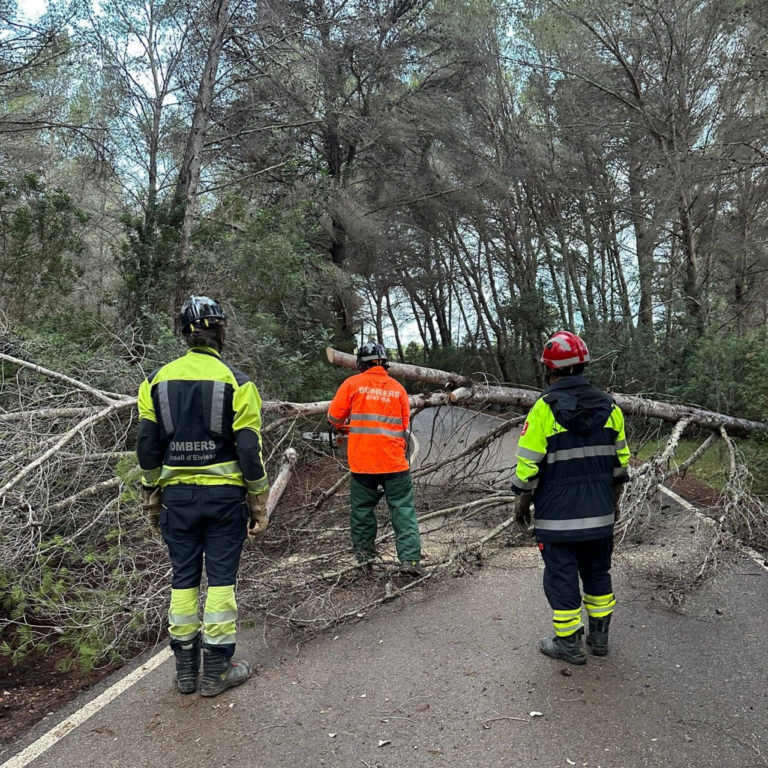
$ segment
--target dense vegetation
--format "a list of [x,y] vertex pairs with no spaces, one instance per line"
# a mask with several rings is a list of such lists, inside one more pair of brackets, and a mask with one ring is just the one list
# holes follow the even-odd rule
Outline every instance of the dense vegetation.
[[274,395],[314,398],[328,382],[302,371],[328,339],[349,348],[360,335],[380,338],[402,358],[475,371],[509,382],[538,383],[534,359],[544,334],[559,325],[582,330],[602,360],[598,378],[626,390],[659,392],[758,419],[765,413],[764,356],[768,120],[766,116],[766,6],[756,1],[650,3],[464,0],[344,3],[329,1],[130,0],[50,4],[43,15],[29,19],[12,0],[0,8],[0,135],[0,304],[12,326],[59,332],[79,341],[96,328],[120,335],[136,362],[171,344],[173,309],[189,290],[206,290],[224,298],[232,310],[239,344]]

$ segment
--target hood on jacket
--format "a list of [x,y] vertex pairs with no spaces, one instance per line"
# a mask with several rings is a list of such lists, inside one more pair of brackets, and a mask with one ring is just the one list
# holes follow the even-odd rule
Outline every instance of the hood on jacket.
[[590,384],[581,375],[564,378],[547,388],[541,396],[551,409],[557,422],[570,432],[586,435],[603,428],[608,420],[613,406],[613,399],[607,394]]

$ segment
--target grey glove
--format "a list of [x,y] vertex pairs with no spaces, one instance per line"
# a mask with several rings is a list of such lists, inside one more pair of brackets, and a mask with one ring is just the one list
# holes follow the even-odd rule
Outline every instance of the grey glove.
[[160,537],[161,533],[159,525],[160,512],[162,508],[162,490],[159,486],[151,488],[141,485],[141,503],[146,515],[148,524],[153,535]]
[[532,521],[531,508],[532,498],[532,494],[523,494],[517,497],[515,513],[515,521],[518,528],[522,533],[527,533]]
[[247,501],[250,512],[250,520],[248,528],[248,537],[251,538],[262,535],[266,530],[268,526],[269,520],[267,509],[267,503],[269,495],[269,488],[259,494],[248,494]]
[[614,485],[614,502],[615,522],[619,521],[621,514],[621,499],[623,494],[624,488],[624,483]]

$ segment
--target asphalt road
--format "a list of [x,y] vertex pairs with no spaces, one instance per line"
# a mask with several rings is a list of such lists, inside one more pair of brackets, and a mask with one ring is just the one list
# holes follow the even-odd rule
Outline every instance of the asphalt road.
[[[490,430],[502,424],[498,418],[460,408],[427,409],[416,416],[412,426],[412,432],[419,442],[419,451],[414,464],[414,468],[446,458],[464,450]],[[514,452],[521,426],[513,429],[491,445],[476,459],[467,463],[450,465],[431,476],[431,482],[443,482],[450,479],[460,465],[462,473],[471,475],[473,480],[500,487],[508,487],[515,463]]]
[[[255,659],[260,673],[248,684],[212,700],[174,693],[171,662],[167,661],[36,760],[34,766],[206,767],[259,765],[268,768],[356,768],[514,766],[631,768],[643,766],[743,768],[768,764],[768,694],[765,683],[768,574],[740,553],[725,553],[718,577],[695,589],[678,608],[670,607],[679,593],[676,581],[701,554],[706,542],[697,516],[674,506],[659,511],[659,524],[639,543],[626,547],[616,559],[616,589],[619,598],[608,659],[591,659],[585,667],[569,667],[540,655],[536,640],[550,630],[550,613],[541,589],[541,564],[535,548],[502,550],[473,576],[449,579],[373,613],[364,621],[326,633],[297,648],[295,640],[263,633],[261,627],[240,633],[241,655]],[[15,748],[19,749],[54,725],[46,721]],[[426,421],[418,427],[426,435],[432,426]]]

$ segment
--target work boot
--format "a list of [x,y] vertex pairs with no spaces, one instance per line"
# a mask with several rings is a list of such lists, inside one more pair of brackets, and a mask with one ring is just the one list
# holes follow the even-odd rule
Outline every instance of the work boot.
[[583,642],[583,636],[584,632],[583,627],[574,633],[565,637],[558,636],[545,638],[540,641],[539,648],[542,653],[553,658],[560,659],[575,665],[581,665],[586,663],[587,657]]
[[400,565],[400,573],[407,575],[411,575],[420,578],[422,578],[428,575],[428,571],[421,565],[419,561],[402,561]]
[[598,618],[589,617],[589,633],[586,642],[591,648],[591,653],[596,656],[606,656],[608,653],[608,644],[609,630],[611,619],[611,613],[607,616]]
[[174,649],[176,664],[176,680],[179,691],[183,694],[190,694],[195,692],[197,688],[200,665],[201,638],[199,633],[190,642],[180,647]]
[[220,653],[203,648],[203,671],[200,692],[201,696],[208,697],[215,696],[227,689],[245,683],[251,676],[252,672],[249,664],[241,661],[234,661]]

